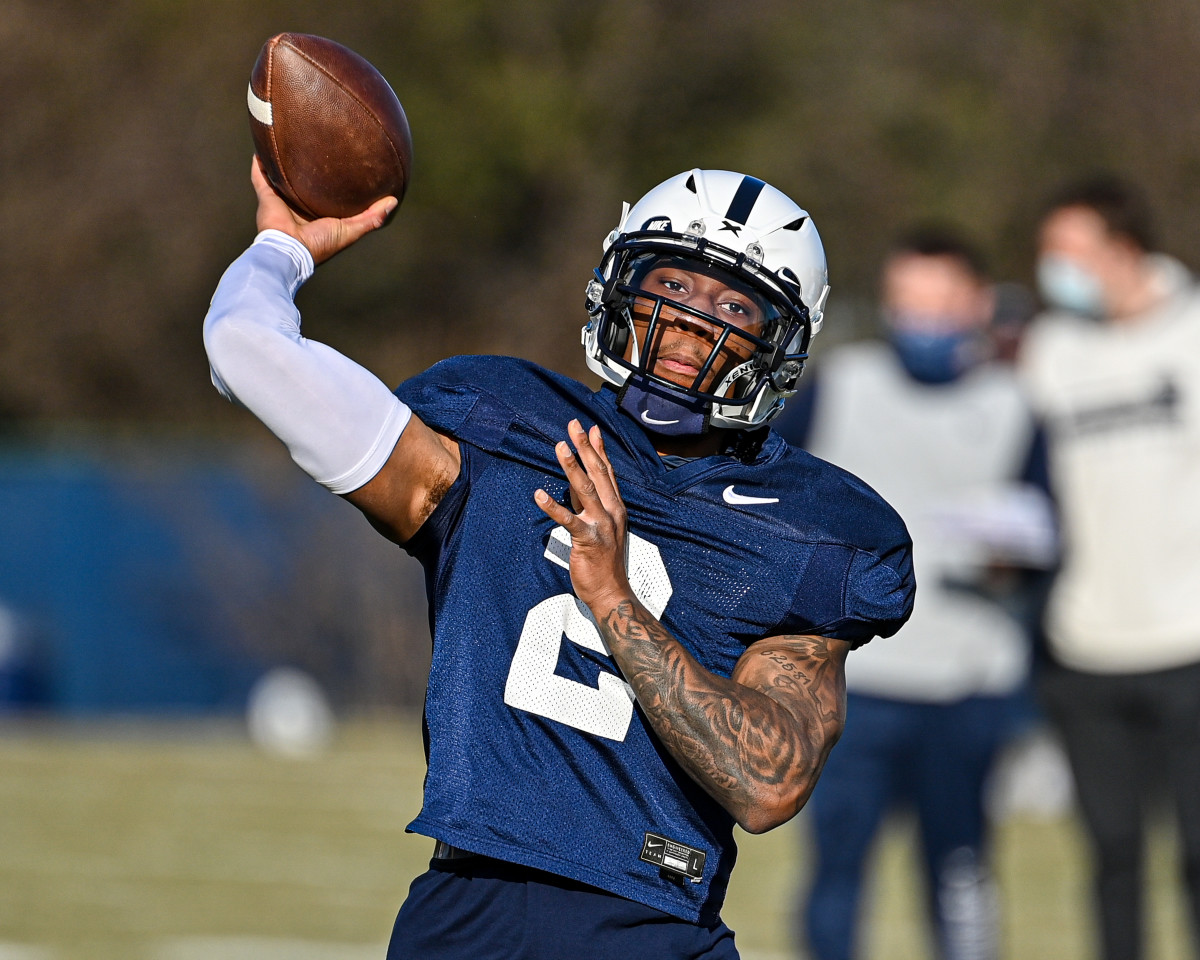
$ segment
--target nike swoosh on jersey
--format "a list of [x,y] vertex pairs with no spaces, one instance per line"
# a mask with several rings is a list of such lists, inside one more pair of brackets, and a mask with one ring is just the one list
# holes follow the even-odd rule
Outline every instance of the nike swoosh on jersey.
[[739,494],[734,491],[734,485],[729,485],[723,491],[722,495],[725,502],[732,505],[760,504],[779,503],[779,498],[763,497],[758,497]]
[[641,416],[643,422],[652,425],[672,425],[681,422],[677,419],[669,420],[660,420],[649,416],[647,411],[642,411]]

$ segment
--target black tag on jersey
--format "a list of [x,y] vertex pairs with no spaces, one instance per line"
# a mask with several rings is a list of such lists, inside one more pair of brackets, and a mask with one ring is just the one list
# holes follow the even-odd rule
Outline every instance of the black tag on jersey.
[[639,858],[643,861],[656,865],[669,872],[685,877],[695,883],[701,882],[707,854],[700,850],[647,831]]

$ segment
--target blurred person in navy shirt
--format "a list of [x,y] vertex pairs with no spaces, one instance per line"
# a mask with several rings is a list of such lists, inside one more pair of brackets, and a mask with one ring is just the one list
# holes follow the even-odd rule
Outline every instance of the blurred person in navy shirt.
[[996,296],[978,252],[954,231],[927,226],[895,242],[881,269],[881,307],[886,339],[848,344],[823,355],[804,400],[786,411],[778,428],[790,441],[861,476],[897,508],[913,536],[915,573],[920,585],[912,618],[891,643],[857,650],[847,663],[848,711],[845,731],[810,802],[816,859],[801,935],[815,960],[849,960],[855,953],[865,863],[883,818],[896,807],[912,807],[918,819],[929,909],[938,955],[949,960],[996,957],[998,907],[989,868],[984,791],[997,752],[1017,730],[1030,660],[1028,632],[998,591],[998,571],[1052,564],[1054,547],[1048,497],[1028,480],[1035,472],[1038,432],[1010,364],[995,360],[990,329]]

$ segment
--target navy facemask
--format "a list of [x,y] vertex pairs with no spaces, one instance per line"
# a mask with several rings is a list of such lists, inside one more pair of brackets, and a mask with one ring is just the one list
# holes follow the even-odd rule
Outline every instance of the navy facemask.
[[691,397],[651,381],[639,374],[631,374],[619,394],[619,407],[638,422],[646,431],[669,436],[693,436],[707,433],[710,404],[707,400]]
[[976,365],[981,358],[983,345],[981,334],[974,330],[947,332],[933,332],[895,327],[890,331],[890,341],[906,371],[915,379],[923,383],[940,384],[952,382]]

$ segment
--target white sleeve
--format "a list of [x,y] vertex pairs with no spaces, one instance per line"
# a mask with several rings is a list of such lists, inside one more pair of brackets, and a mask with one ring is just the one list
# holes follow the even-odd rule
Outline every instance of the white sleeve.
[[267,230],[223,273],[204,323],[204,341],[214,385],[227,398],[249,409],[285,444],[297,465],[336,494],[351,492],[368,482],[383,467],[411,417],[411,411],[374,374],[326,345],[302,337],[299,312],[292,301],[301,284],[310,277],[315,266],[305,245],[280,231]]

